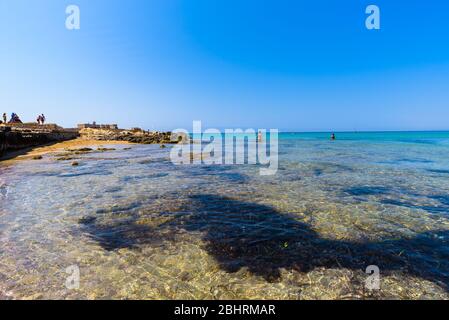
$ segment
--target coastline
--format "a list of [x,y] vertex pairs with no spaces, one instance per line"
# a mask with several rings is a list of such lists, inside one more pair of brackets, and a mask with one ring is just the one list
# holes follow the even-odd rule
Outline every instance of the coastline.
[[[43,155],[63,149],[68,149],[97,146],[112,145],[143,144],[173,144],[171,132],[152,132],[143,130],[139,128],[125,129],[120,129],[115,125],[79,125],[78,128],[63,128],[55,124],[38,125],[34,123],[19,123],[17,124],[0,125],[0,160],[1,164],[7,164],[19,160],[27,160],[31,159],[38,160]],[[186,138],[180,136],[178,142]]]
[[76,138],[76,139],[64,141],[46,145],[33,147],[28,148],[9,152],[0,157],[0,165],[5,166],[12,165],[18,162],[22,161],[31,160],[37,156],[42,156],[67,150],[73,148],[82,148],[95,146],[98,147],[112,145],[135,145],[136,143],[126,141],[110,140],[96,140],[90,139]]

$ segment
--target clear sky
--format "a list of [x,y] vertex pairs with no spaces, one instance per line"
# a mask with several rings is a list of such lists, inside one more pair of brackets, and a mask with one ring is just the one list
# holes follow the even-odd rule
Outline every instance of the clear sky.
[[[34,121],[38,113],[45,113],[48,121],[71,127],[81,122],[117,123],[122,127],[139,126],[146,129],[171,130],[177,128],[191,129],[193,120],[202,120],[204,126],[218,128],[277,128],[284,131],[397,130],[449,129],[449,1],[437,0],[305,0],[95,0],[0,0],[0,112],[17,112],[25,121]],[[81,30],[70,31],[65,28],[65,9],[68,4],[77,4],[81,12]],[[379,5],[381,12],[381,31],[367,30],[365,26],[365,8],[370,4]]]

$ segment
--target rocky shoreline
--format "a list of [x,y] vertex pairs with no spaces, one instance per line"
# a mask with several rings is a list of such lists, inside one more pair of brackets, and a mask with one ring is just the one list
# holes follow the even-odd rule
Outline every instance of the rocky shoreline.
[[30,125],[23,125],[19,126],[15,125],[16,126],[0,126],[0,156],[2,156],[8,152],[14,151],[31,147],[40,146],[51,143],[60,142],[77,138],[79,134],[78,130],[68,129],[64,129],[55,125],[39,126],[41,127]]
[[80,130],[80,137],[87,140],[110,141],[124,141],[132,143],[145,144],[175,144],[184,141],[186,137],[180,136],[177,139],[171,140],[172,134],[171,132],[150,132],[139,129],[130,130],[112,129],[97,129],[88,128]]
[[188,138],[184,136],[179,136],[172,140],[172,132],[151,132],[142,130],[137,128],[132,130],[116,129],[93,128],[71,129],[65,129],[53,124],[46,125],[28,124],[14,124],[6,126],[0,126],[0,157],[7,153],[33,147],[43,146],[48,144],[61,142],[78,138],[88,141],[112,141],[141,144],[174,144],[187,141]]

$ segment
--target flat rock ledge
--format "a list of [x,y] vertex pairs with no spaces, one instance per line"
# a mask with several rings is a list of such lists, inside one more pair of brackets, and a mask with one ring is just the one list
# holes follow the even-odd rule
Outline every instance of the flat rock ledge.
[[72,129],[64,129],[53,124],[41,126],[29,124],[21,124],[9,126],[1,125],[0,128],[0,156],[4,155],[6,152],[18,150],[30,147],[39,146],[51,143],[74,139],[79,136],[78,130]]

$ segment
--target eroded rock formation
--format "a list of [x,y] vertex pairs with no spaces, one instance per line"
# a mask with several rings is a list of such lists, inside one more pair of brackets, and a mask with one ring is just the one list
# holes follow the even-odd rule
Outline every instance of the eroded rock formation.
[[42,145],[54,142],[58,142],[73,139],[79,136],[78,130],[66,129],[61,128],[55,125],[48,125],[42,126],[22,124],[21,125],[5,126],[0,126],[0,156],[8,151],[12,151],[30,147]]
[[97,129],[87,128],[80,130],[80,134],[81,138],[88,140],[100,140],[104,141],[108,140],[125,141],[134,143],[149,144],[170,144],[177,143],[186,139],[182,136],[171,141],[171,132],[152,132],[144,131],[139,129],[131,130],[122,130],[118,129],[114,130],[108,129]]

